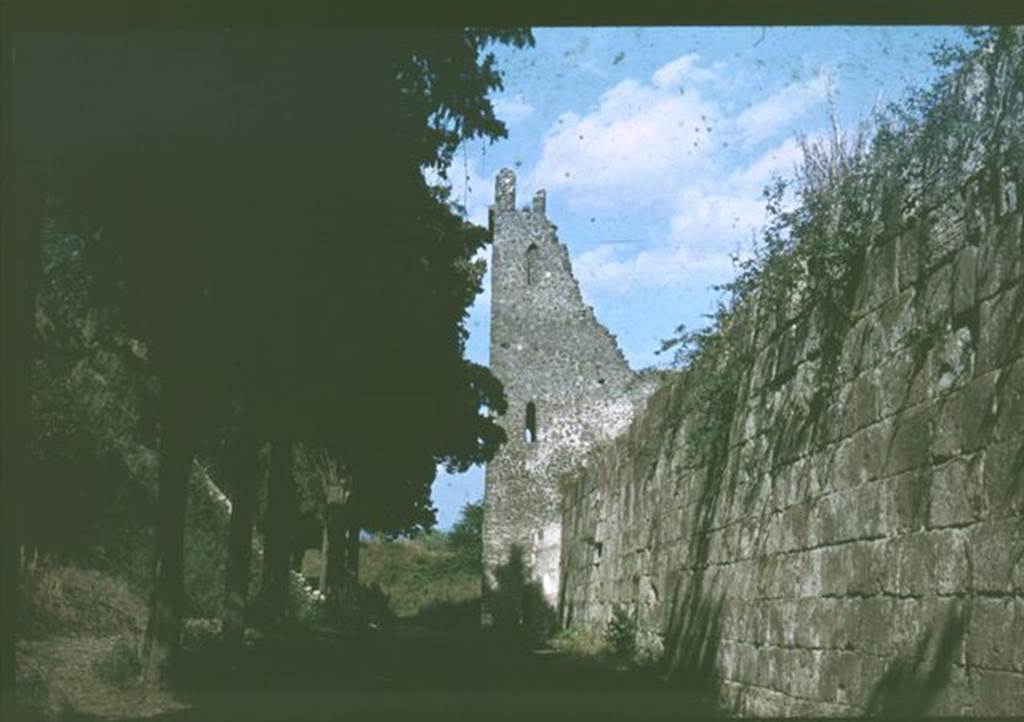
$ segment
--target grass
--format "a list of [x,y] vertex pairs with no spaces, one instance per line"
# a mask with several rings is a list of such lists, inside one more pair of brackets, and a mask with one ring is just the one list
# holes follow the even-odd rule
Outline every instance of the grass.
[[441,608],[465,606],[477,602],[481,595],[481,576],[479,560],[468,557],[450,549],[445,536],[430,534],[411,540],[373,540],[363,545],[360,566],[360,581],[367,586],[378,586],[388,598],[391,610],[397,617],[412,617]]
[[551,648],[558,652],[574,657],[599,657],[609,654],[607,636],[603,630],[579,626],[564,630],[555,635],[549,642]]
[[146,610],[144,602],[135,595],[127,583],[94,570],[62,565],[45,557],[35,566],[26,568],[19,585],[19,633],[24,637],[39,638],[64,634],[78,634],[102,636],[139,633],[144,629]]

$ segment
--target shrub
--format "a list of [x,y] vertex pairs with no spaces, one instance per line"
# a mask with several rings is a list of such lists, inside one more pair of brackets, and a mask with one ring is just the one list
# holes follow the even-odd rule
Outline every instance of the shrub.
[[327,620],[344,629],[389,628],[393,623],[395,616],[391,609],[389,597],[378,584],[351,583],[344,586],[339,596],[326,602],[323,613]]
[[613,615],[606,628],[604,636],[607,646],[615,656],[625,661],[632,661],[636,654],[637,642],[637,624],[634,616],[628,613],[625,608],[617,605],[613,610]]
[[557,651],[574,656],[583,657],[595,657],[605,654],[608,650],[608,644],[605,634],[592,627],[576,626],[569,629],[563,630],[552,638],[551,647]]
[[182,623],[181,644],[183,648],[191,650],[209,649],[215,646],[219,641],[221,624],[219,619],[193,618],[185,618]]

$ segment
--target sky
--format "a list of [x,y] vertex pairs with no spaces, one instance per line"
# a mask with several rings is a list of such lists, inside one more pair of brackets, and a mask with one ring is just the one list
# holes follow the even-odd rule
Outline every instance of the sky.
[[[815,141],[831,134],[831,117],[844,137],[869,120],[873,109],[901,99],[913,88],[926,86],[938,75],[928,53],[941,42],[966,43],[959,27],[677,28],[534,28],[534,48],[493,48],[503,75],[504,89],[491,95],[496,113],[507,125],[509,137],[491,144],[480,140],[464,144],[448,173],[454,197],[466,207],[469,219],[485,226],[496,173],[505,166],[517,172],[517,202],[523,204],[539,189],[547,190],[547,214],[567,248],[585,301],[617,339],[632,368],[664,367],[672,360],[654,353],[681,323],[691,330],[704,326],[722,295],[712,288],[735,276],[734,258],[747,256],[765,220],[763,190],[774,176],[791,177],[801,157],[800,138]],[[483,466],[452,476],[440,469],[432,490],[440,529],[449,529],[465,503],[483,499]],[[467,356],[476,363],[488,364],[490,279],[469,313]]]

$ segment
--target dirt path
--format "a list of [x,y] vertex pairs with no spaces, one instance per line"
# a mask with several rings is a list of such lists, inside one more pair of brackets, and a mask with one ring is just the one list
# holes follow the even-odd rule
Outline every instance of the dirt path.
[[120,637],[54,637],[41,640],[19,640],[17,649],[19,676],[42,682],[40,693],[44,691],[50,699],[42,707],[60,719],[128,719],[152,716],[182,709],[186,706],[169,693],[148,691],[139,687],[124,689],[104,681],[95,669],[96,662],[109,654],[120,641]]
[[[250,647],[241,659],[229,659],[209,653],[185,657],[175,679],[175,696],[112,689],[76,690],[73,699],[75,709],[87,719],[149,719],[155,722],[354,720],[473,720],[679,720],[700,711],[694,700],[650,674],[621,672],[589,665],[561,654],[517,646],[478,629],[440,630],[404,625],[388,632],[349,634],[323,632],[295,638],[266,639]],[[51,640],[46,643],[65,646],[50,651],[62,658],[53,675],[66,680],[74,679],[74,658],[96,654],[87,641]]]

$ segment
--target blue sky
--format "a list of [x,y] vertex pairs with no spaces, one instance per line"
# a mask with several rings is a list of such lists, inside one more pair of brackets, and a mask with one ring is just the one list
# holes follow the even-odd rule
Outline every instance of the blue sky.
[[[681,322],[692,329],[703,325],[719,296],[710,287],[729,280],[734,272],[731,256],[748,252],[764,219],[763,188],[774,175],[791,176],[800,158],[799,136],[815,139],[828,134],[832,106],[841,132],[852,132],[879,105],[904,98],[909,89],[926,85],[937,75],[928,53],[941,41],[964,42],[961,28],[933,27],[683,28],[535,28],[536,47],[519,50],[499,48],[495,51],[504,74],[504,89],[492,96],[497,113],[508,125],[508,138],[496,143],[466,143],[448,173],[455,197],[466,206],[470,219],[485,226],[496,172],[506,166],[516,170],[521,202],[539,188],[547,189],[547,212],[568,247],[584,298],[617,339],[632,367],[664,366],[668,360],[653,353]],[[483,468],[458,475],[439,474],[432,490],[441,529],[450,528],[464,503],[483,498]],[[477,363],[488,363],[489,282],[470,312],[468,356]]]

